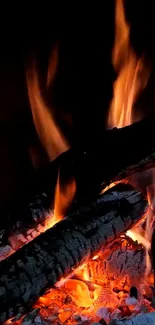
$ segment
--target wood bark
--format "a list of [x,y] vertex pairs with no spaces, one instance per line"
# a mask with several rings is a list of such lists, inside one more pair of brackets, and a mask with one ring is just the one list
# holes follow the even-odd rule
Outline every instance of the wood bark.
[[149,313],[138,315],[136,316],[131,318],[131,319],[118,320],[114,320],[108,325],[148,325],[146,324],[150,325],[154,325],[155,323],[155,312],[151,312]]
[[45,218],[48,213],[54,198],[55,187],[59,169],[61,176],[61,180],[64,184],[71,176],[75,178],[77,186],[76,202],[85,203],[95,198],[103,188],[111,182],[125,178],[134,173],[155,166],[155,152],[154,131],[155,119],[142,121],[121,129],[115,129],[103,132],[99,137],[94,139],[94,143],[88,144],[77,144],[72,148],[58,157],[58,158],[37,174],[33,181],[28,180],[27,186],[19,193],[17,197],[6,203],[4,207],[0,211],[0,238],[2,243],[6,242],[9,235],[13,232],[22,233]]
[[73,270],[103,247],[112,241],[140,220],[147,208],[147,203],[143,196],[139,192],[134,190],[130,185],[119,185],[111,189],[105,194],[98,197],[98,199],[87,206],[82,207],[72,214],[38,237],[28,244],[24,246],[8,258],[0,263],[0,321],[3,322],[7,319],[18,313],[21,306],[26,307],[31,306],[36,299],[49,287],[52,287],[58,280],[70,274]]

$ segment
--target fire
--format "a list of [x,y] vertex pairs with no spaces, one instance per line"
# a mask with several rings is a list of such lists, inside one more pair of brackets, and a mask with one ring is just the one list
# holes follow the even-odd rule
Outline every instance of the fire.
[[57,71],[58,61],[58,48],[56,47],[53,51],[51,57],[47,75],[47,84],[44,91],[41,89],[40,84],[39,73],[37,69],[37,65],[35,61],[32,61],[30,65],[27,70],[26,77],[27,75],[27,83],[29,99],[35,126],[38,134],[43,145],[48,155],[50,160],[55,159],[58,155],[67,150],[69,146],[66,140],[62,134],[55,121],[50,107],[47,102],[47,98],[46,97],[48,88],[53,82]]
[[80,280],[72,279],[70,279],[65,282],[65,286],[64,287],[70,291],[71,291],[71,293],[72,299],[75,304],[80,307],[84,307],[86,308],[91,306],[93,302],[93,300],[90,296],[90,292],[88,287],[87,284]]
[[150,241],[145,238],[146,237],[139,233],[139,231],[137,229],[131,229],[127,231],[126,234],[128,236],[133,240],[138,242],[138,243],[143,245],[147,250],[150,250],[151,246]]
[[146,85],[149,75],[149,69],[146,69],[144,66],[143,58],[138,58],[131,46],[129,38],[130,34],[130,29],[129,25],[126,21],[124,11],[123,0],[116,0],[115,23],[115,40],[112,59],[114,68],[118,74],[118,78],[114,84],[114,94],[110,109],[108,120],[108,127],[117,127],[119,128],[130,124],[135,121],[135,117],[133,117],[133,113],[132,109],[136,99],[140,92]]
[[[125,16],[123,0],[116,0],[115,21],[115,41],[113,51],[112,60],[115,71],[119,74],[114,84],[114,94],[110,109],[108,120],[108,127],[116,127],[120,128],[126,126],[136,121],[136,117],[133,113],[134,104],[138,96],[147,83],[150,71],[144,66],[144,62],[143,58],[138,58],[132,47],[130,43],[130,27],[125,18]],[[151,264],[149,254],[151,237],[152,237],[153,228],[150,228],[150,224],[152,219],[152,213],[150,208],[146,217],[146,228],[144,233],[142,235],[139,231],[139,228],[129,230],[127,233],[128,236],[142,244],[143,244],[146,250],[146,260],[147,264],[146,271],[147,275],[151,269]],[[111,187],[116,184],[113,183],[109,185]],[[108,186],[104,191],[108,189]]]
[[[150,273],[152,269],[152,266],[150,258],[151,241],[154,227],[154,217],[155,197],[155,185],[153,184],[151,184],[151,185],[147,187],[147,196],[149,204],[149,206],[145,219],[145,229],[142,229],[142,227],[140,232],[140,229],[138,227],[131,229],[126,232],[127,236],[128,236],[133,239],[132,240],[136,241],[141,244],[145,247],[146,257],[146,266],[145,277],[147,277]],[[154,177],[153,175],[152,178]]]
[[61,184],[60,177],[60,172],[59,172],[57,181],[55,193],[54,208],[54,214],[50,216],[49,217],[46,222],[46,225],[44,231],[52,227],[58,222],[63,219],[63,218],[66,214],[66,213],[72,202],[76,192],[76,186],[75,179],[73,178],[63,185]]
[[[146,221],[145,234],[145,239],[150,241],[150,243],[152,238],[154,226],[154,215],[155,197],[155,184],[153,184],[147,187],[147,194],[148,200],[150,207],[148,210]],[[149,253],[150,249],[151,248],[146,249],[146,266],[147,264],[146,273],[146,277],[151,271],[152,266]],[[154,175],[152,175],[152,179],[154,179]],[[154,174],[154,171],[151,172]]]
[[[108,323],[112,320],[113,311],[119,315],[123,312],[118,307],[128,307],[128,301],[133,298],[130,294],[130,288],[134,286],[136,277],[136,285],[140,285],[141,279],[148,281],[146,291],[150,289],[150,284],[148,277],[150,270],[150,261],[149,257],[150,241],[152,234],[154,217],[153,213],[154,205],[154,189],[152,186],[148,188],[148,199],[150,206],[145,220],[146,224],[145,230],[142,228],[140,233],[138,226],[129,230],[125,235],[118,239],[91,258],[89,256],[86,264],[79,266],[68,278],[62,278],[56,286],[39,299],[34,306],[34,308],[40,308],[40,315],[50,323],[58,323],[75,324],[75,318],[88,316],[97,322],[102,318]],[[130,29],[128,24],[125,20],[123,5],[123,0],[116,0],[116,36],[113,54],[113,63],[114,67],[119,74],[114,86],[114,97],[111,105],[108,123],[110,127],[122,127],[133,122],[134,120],[132,109],[138,94],[145,85],[149,74],[147,72],[143,81],[140,80],[140,74],[143,68],[143,60],[138,58],[130,45],[129,39]],[[42,95],[39,84],[39,79],[35,63],[27,73],[28,89],[32,112],[37,131],[43,144],[46,149],[50,159],[54,159],[58,154],[67,149],[67,145],[50,112],[49,108]],[[43,231],[53,226],[63,218],[73,199],[76,191],[76,186],[74,178],[70,180],[64,185],[61,184],[61,175],[59,170],[55,193],[54,214],[49,217]],[[57,47],[53,52],[47,75],[47,88],[53,82],[56,72],[58,61]],[[135,297],[136,305],[129,304],[129,312],[136,313],[141,312],[140,306],[141,302]],[[116,184],[112,183],[103,192]],[[148,302],[147,310],[152,310]],[[130,244],[131,238],[134,242]],[[7,324],[11,324],[9,320]]]

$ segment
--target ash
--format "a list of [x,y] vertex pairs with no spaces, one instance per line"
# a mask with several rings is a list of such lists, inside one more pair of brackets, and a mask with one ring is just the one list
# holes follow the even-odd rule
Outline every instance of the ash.
[[[83,325],[98,324],[115,324],[117,325],[130,324],[125,321],[132,321],[134,325],[135,318],[135,324],[143,324],[142,321],[149,315],[153,316],[153,289],[152,291],[154,277],[152,273],[145,279],[145,252],[144,247],[126,236],[122,236],[116,240],[110,245],[105,248],[107,249],[102,250],[85,264],[75,270],[73,274],[68,279],[63,279],[52,289],[46,292],[44,296],[40,297],[33,307],[33,310],[25,316],[17,315],[16,318],[7,321],[6,324],[19,325],[38,325],[63,324],[70,325],[79,324]],[[141,323],[137,322],[136,317],[142,317]],[[6,246],[6,251],[0,252],[7,255],[8,249]]]

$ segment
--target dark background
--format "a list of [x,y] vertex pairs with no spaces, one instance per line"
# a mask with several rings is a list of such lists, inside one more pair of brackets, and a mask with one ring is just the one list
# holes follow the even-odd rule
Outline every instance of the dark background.
[[[27,94],[25,72],[28,60],[35,54],[37,58],[40,70],[43,74],[46,70],[48,57],[53,44],[59,40],[59,65],[56,79],[51,95],[51,101],[55,108],[57,121],[71,141],[92,141],[105,126],[108,108],[112,93],[112,85],[115,75],[111,63],[111,52],[114,36],[114,0],[106,0],[101,6],[75,7],[70,6],[63,8],[61,3],[55,8],[52,3],[47,5],[45,3],[39,8],[37,3],[34,7],[22,4],[22,8],[18,6],[8,7],[3,10],[1,6],[0,35],[0,158],[0,203],[11,196],[23,186],[26,180],[32,177],[34,172],[34,167],[30,150],[35,151],[37,157],[35,167],[39,168],[46,163],[46,156],[36,134],[32,118]],[[137,106],[147,116],[154,114],[155,102],[154,94],[155,20],[153,1],[131,0],[126,0],[125,4],[127,18],[131,25],[131,42],[139,56],[144,52],[152,69],[150,80],[144,93],[139,99]]]

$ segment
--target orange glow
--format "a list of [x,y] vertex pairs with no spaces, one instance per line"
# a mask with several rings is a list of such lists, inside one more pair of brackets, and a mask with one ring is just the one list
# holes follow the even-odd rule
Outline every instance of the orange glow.
[[[138,263],[137,256],[137,242],[132,246],[131,242],[124,236],[123,238],[119,238],[103,250],[99,251],[97,255],[92,258],[88,257],[87,263],[80,266],[68,277],[61,279],[54,288],[48,290],[46,294],[38,299],[32,308],[39,308],[38,315],[46,321],[55,323],[59,322],[73,325],[76,323],[74,317],[78,316],[92,318],[93,322],[98,322],[101,318],[100,313],[100,309],[108,313],[106,317],[109,324],[108,315],[116,311],[119,306],[125,306],[125,300],[128,296],[130,288],[134,283],[134,276],[137,268],[133,268],[135,263]],[[120,267],[120,262],[118,262],[119,257],[124,251],[124,257],[122,257],[122,261],[125,259],[127,263],[127,267],[122,274]],[[141,284],[144,285],[144,269],[142,275],[138,271],[138,282],[136,277],[136,283],[137,289],[141,288]],[[144,293],[150,289],[150,283],[154,283],[149,274],[149,278],[146,279],[145,289],[143,289]],[[17,321],[8,320],[6,324],[21,325],[24,317]],[[132,264],[132,258],[136,259]],[[129,307],[132,313],[132,307]],[[130,258],[130,252],[132,257]],[[129,257],[129,263],[127,261]],[[149,311],[153,311],[150,308]]]
[[65,288],[69,290],[71,293],[72,298],[75,304],[79,307],[83,307],[87,308],[91,306],[93,302],[93,301],[90,297],[90,293],[87,285],[83,281],[74,279],[70,279],[65,282]]
[[[150,258],[151,241],[154,228],[154,221],[155,221],[154,217],[155,197],[155,184],[152,184],[147,187],[147,195],[149,206],[148,210],[145,217],[145,229],[142,234],[140,232],[138,227],[131,229],[126,232],[126,235],[133,239],[134,241],[138,241],[138,243],[140,243],[145,247],[146,255],[146,266],[145,277],[147,277],[150,273],[152,269],[152,264]],[[154,179],[154,170],[152,170],[152,179]]]
[[95,260],[99,258],[99,255],[95,255],[92,259],[93,260]]
[[51,107],[48,105],[46,97],[47,90],[47,86],[53,82],[57,71],[58,61],[58,48],[55,48],[52,53],[47,75],[47,83],[43,92],[40,86],[40,81],[39,75],[35,61],[31,62],[26,74],[27,78],[27,83],[29,99],[35,126],[38,134],[43,145],[48,155],[50,160],[54,159],[60,154],[68,149],[68,144],[57,125],[55,121],[53,116]]
[[137,241],[138,243],[143,245],[147,250],[150,250],[151,246],[150,241],[145,238],[144,236],[139,233],[137,229],[130,229],[132,230],[128,230],[126,233],[126,235],[130,237],[133,241]]
[[[148,210],[146,221],[145,234],[145,239],[151,242],[153,232],[154,228],[154,212],[153,212],[155,205],[155,184],[153,184],[147,187],[147,196],[149,204],[151,208],[149,209]],[[152,264],[150,259],[150,255],[149,254],[150,248],[146,248],[146,277],[151,272]],[[152,170],[152,179],[154,182],[154,170]]]
[[54,210],[54,214],[50,217],[47,219],[45,229],[43,230],[46,230],[52,227],[58,222],[63,219],[64,215],[65,216],[68,209],[71,203],[72,202],[76,192],[76,186],[75,179],[73,178],[70,180],[64,185],[61,184],[60,179],[60,172],[58,175],[58,178],[56,186],[55,195]]
[[110,109],[108,120],[108,125],[110,128],[115,127],[121,128],[134,122],[135,118],[134,120],[132,109],[136,99],[140,92],[146,85],[149,75],[149,70],[144,69],[144,65],[143,58],[139,59],[134,52],[130,44],[129,38],[130,36],[130,28],[127,22],[126,22],[123,3],[123,0],[116,0],[115,23],[115,42],[114,44],[112,60],[114,68],[118,75],[117,79],[114,84],[114,94]]
[[[123,0],[116,0],[115,21],[115,39],[113,51],[112,60],[114,68],[118,75],[118,76],[114,84],[114,91],[113,98],[110,109],[108,120],[108,127],[116,127],[120,128],[126,126],[135,122],[136,118],[135,114],[133,114],[133,110],[135,102],[137,97],[146,85],[149,77],[150,72],[149,69],[144,66],[144,58],[138,58],[132,47],[130,43],[130,27],[125,18],[124,5]],[[143,244],[146,250],[146,272],[148,275],[150,268],[151,270],[151,265],[149,256],[150,244],[152,233],[152,228],[150,227],[150,223],[152,219],[152,214],[150,209],[147,214],[146,223],[146,230],[144,234],[140,234],[138,228],[129,230],[127,233],[127,235],[138,242]],[[104,192],[115,184],[113,183],[103,191]]]

